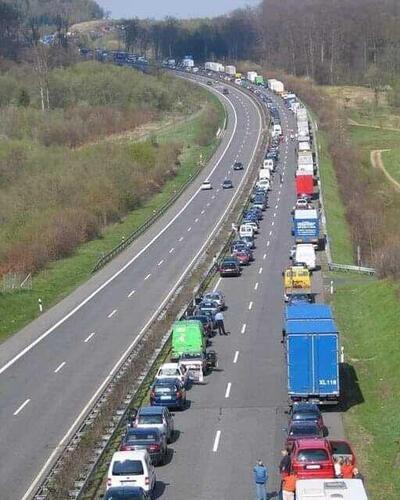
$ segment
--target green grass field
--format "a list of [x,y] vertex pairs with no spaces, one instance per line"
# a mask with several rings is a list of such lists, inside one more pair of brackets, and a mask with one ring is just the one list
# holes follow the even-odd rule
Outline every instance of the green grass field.
[[398,472],[400,463],[400,401],[398,396],[400,392],[400,375],[399,310],[398,287],[389,282],[367,279],[363,280],[358,276],[353,276],[355,282],[351,285],[351,275],[346,279],[350,284],[338,285],[334,299],[335,316],[338,322],[345,351],[346,362],[354,368],[358,381],[358,389],[348,396],[354,405],[343,415],[347,437],[355,449],[360,468],[367,478],[367,489],[372,500],[394,500],[399,498]]
[[393,148],[389,151],[382,153],[382,159],[386,170],[396,181],[400,183],[400,149],[398,146],[397,148]]
[[[83,282],[90,278],[92,269],[99,258],[109,251],[137,228],[168,200],[187,180],[198,167],[198,162],[201,154],[204,162],[211,156],[217,145],[217,139],[210,146],[202,147],[195,145],[195,139],[198,133],[201,122],[201,114],[161,132],[159,137],[155,134],[160,141],[181,142],[185,144],[184,152],[181,156],[181,166],[177,175],[166,183],[162,191],[153,197],[140,208],[130,213],[121,223],[108,227],[101,238],[82,245],[72,257],[55,262],[33,277],[33,287],[31,291],[23,291],[16,293],[0,293],[0,341],[3,341],[39,315],[38,306],[38,299],[42,299],[44,310],[49,308],[67,295]],[[221,125],[224,119],[224,109],[215,98],[211,99],[218,108]]]
[[345,208],[341,201],[339,188],[332,161],[327,150],[326,141],[324,134],[320,132],[318,136],[320,148],[320,156],[319,156],[321,180],[327,221],[327,227],[333,260],[335,263],[348,264],[353,264],[353,249],[348,226],[346,221]]

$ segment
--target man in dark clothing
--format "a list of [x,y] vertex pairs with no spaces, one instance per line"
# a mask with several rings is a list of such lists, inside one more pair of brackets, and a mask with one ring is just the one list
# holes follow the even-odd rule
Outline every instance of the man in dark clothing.
[[291,463],[290,455],[287,449],[283,449],[282,451],[281,449],[282,458],[279,467],[279,471],[282,477],[283,476],[287,475],[290,473]]

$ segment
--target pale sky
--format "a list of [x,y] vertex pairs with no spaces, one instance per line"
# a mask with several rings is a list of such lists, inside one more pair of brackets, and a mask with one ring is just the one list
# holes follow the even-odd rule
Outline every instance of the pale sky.
[[213,16],[220,15],[240,7],[251,6],[256,6],[261,0],[97,0],[98,4],[106,10],[111,12],[111,17],[116,18],[123,18],[137,17],[141,18],[148,17],[160,19],[166,16],[183,17],[181,18]]

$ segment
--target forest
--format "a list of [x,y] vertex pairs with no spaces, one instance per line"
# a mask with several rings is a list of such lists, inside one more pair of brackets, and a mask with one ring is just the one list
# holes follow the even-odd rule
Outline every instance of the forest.
[[400,1],[393,0],[263,0],[257,8],[240,9],[222,17],[188,20],[169,18],[159,21],[132,19],[125,22],[127,27],[122,35],[126,48],[146,52],[151,51],[156,60],[173,56],[178,58],[190,53],[197,60],[251,60],[271,69],[278,69],[297,76],[305,76],[324,84],[352,83],[367,83],[374,86],[390,83],[400,73]]

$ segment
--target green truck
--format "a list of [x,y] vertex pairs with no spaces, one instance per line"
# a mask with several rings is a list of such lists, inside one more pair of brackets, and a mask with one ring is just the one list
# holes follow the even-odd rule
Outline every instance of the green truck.
[[206,349],[206,338],[202,324],[200,321],[192,320],[175,321],[172,328],[172,359],[176,359],[185,353],[204,353]]
[[255,77],[255,84],[258,85],[264,85],[264,80],[263,76],[259,75]]

